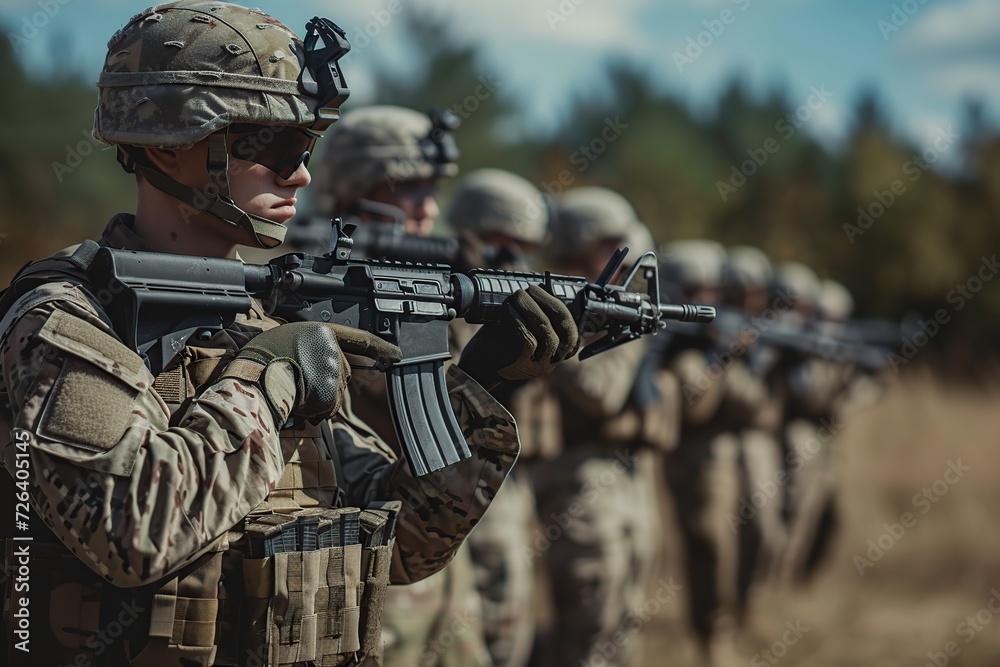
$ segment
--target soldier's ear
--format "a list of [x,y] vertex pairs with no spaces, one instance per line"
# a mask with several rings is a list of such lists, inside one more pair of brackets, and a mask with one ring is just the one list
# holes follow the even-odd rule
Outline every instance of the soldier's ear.
[[173,177],[178,174],[181,169],[180,162],[178,158],[177,151],[158,148],[150,148],[148,147],[143,149],[147,159],[152,166],[165,175]]

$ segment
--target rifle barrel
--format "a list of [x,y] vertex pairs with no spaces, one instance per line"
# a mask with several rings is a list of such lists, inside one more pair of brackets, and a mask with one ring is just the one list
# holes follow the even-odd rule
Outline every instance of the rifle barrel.
[[707,324],[713,322],[716,317],[716,310],[714,306],[687,304],[660,304],[659,307],[661,315],[664,319],[703,324]]

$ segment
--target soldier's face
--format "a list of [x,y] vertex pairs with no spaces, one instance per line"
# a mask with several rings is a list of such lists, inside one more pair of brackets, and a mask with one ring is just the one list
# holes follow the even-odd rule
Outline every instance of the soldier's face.
[[[598,245],[594,252],[589,257],[589,261],[586,267],[586,277],[591,280],[595,280],[600,276],[612,255],[622,246],[624,239],[622,238],[603,239]],[[612,278],[611,283],[616,284],[623,278],[622,271],[622,266]]]
[[[579,256],[573,260],[564,262],[555,266],[556,271],[571,275],[582,275],[592,282],[600,276],[611,257],[618,248],[623,239],[617,238],[599,240],[585,255]],[[613,276],[610,282],[616,284],[616,281],[622,279],[622,271],[620,267],[618,272]]]
[[688,290],[688,297],[691,302],[698,304],[714,305],[720,303],[722,299],[722,288],[717,285],[700,285]]
[[425,178],[415,180],[382,184],[366,198],[378,202],[394,206],[403,212],[405,232],[419,236],[429,236],[433,228],[434,221],[441,213],[436,199],[437,187],[437,178]]
[[232,160],[241,167],[235,177],[231,173],[230,182],[232,196],[237,205],[248,213],[282,224],[286,223],[296,214],[297,192],[299,188],[305,187],[312,181],[307,167],[303,164],[286,179],[262,165],[238,160]]
[[[304,162],[286,178],[264,165],[230,156],[229,173],[230,194],[236,205],[248,213],[281,224],[287,223],[296,213],[297,191],[311,182],[311,176]],[[208,142],[203,141],[186,151],[176,151],[179,172],[173,177],[180,182],[203,191],[208,195],[214,194],[215,190],[207,171]],[[231,133],[229,137],[229,149],[242,138],[241,134]]]
[[744,310],[749,313],[756,314],[762,313],[768,306],[768,293],[765,288],[754,286],[748,286],[745,291],[743,303]]
[[535,244],[527,243],[521,240],[499,232],[488,232],[480,235],[480,239],[484,244],[495,247],[508,250],[515,257],[523,257],[530,254],[535,251],[537,247]]

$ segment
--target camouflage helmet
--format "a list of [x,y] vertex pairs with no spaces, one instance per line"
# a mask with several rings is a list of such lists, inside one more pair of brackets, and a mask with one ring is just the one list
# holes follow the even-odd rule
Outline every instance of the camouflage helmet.
[[687,289],[710,288],[721,287],[725,277],[727,258],[725,250],[719,243],[705,239],[692,239],[676,241],[665,246],[662,253],[664,257],[661,263],[661,279]]
[[850,292],[842,283],[828,279],[821,281],[818,303],[819,314],[824,319],[838,321],[846,321],[852,317],[854,309],[854,300]]
[[770,261],[766,255],[756,247],[744,245],[730,247],[728,254],[727,277],[732,287],[741,290],[750,288],[767,289],[773,281],[774,270]]
[[458,151],[451,133],[459,124],[458,118],[448,111],[434,108],[426,114],[402,107],[384,105],[360,108],[347,113],[330,134],[327,140],[320,169],[317,174],[319,192],[335,200],[362,198],[383,182],[389,184],[439,176],[455,176],[458,172]]
[[815,307],[820,297],[821,289],[821,283],[819,278],[813,270],[801,263],[792,261],[779,264],[775,271],[774,286],[775,291],[784,291],[793,297],[797,306]]
[[[288,28],[262,11],[212,0],[186,0],[151,7],[135,16],[111,38],[98,86],[100,90],[93,132],[96,139],[119,148],[119,159],[128,171],[137,170],[155,187],[199,209],[247,231],[251,241],[268,248],[281,242],[285,227],[247,214],[235,206],[229,194],[226,133],[217,133],[235,124],[298,128],[316,136],[339,117],[339,105],[350,95],[336,61],[350,49],[342,30],[327,19],[315,18],[308,23],[305,43]],[[210,137],[209,172],[220,196],[194,190],[167,177],[145,162],[141,151],[130,151],[130,147],[184,150]],[[278,242],[264,243],[261,236]]]
[[472,172],[463,179],[453,197],[447,216],[448,223],[455,232],[467,231],[479,236],[497,232],[522,243],[538,245],[544,241],[548,230],[548,214],[545,200],[539,190],[527,180],[513,173],[497,169],[481,169]]
[[627,238],[632,227],[640,222],[633,207],[624,197],[613,191],[605,188],[588,186],[573,189],[560,196],[555,203],[550,240],[545,249],[547,257],[555,261],[563,261],[586,255],[601,241],[613,239],[623,240]]

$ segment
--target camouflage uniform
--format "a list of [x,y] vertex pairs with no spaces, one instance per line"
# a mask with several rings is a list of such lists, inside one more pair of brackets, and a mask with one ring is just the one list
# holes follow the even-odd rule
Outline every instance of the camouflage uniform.
[[[540,638],[536,664],[569,665],[592,664],[635,665],[641,652],[641,622],[635,613],[645,600],[645,591],[656,556],[658,527],[656,492],[644,461],[643,447],[670,448],[676,433],[676,391],[653,391],[654,401],[645,403],[635,400],[648,343],[645,339],[610,350],[583,362],[567,362],[554,372],[550,381],[560,399],[564,448],[558,457],[540,462],[532,468],[541,525],[532,554],[543,562],[553,589],[554,625]],[[556,204],[551,241],[544,251],[556,270],[571,270],[592,259],[587,256],[605,243],[619,244],[631,238],[640,224],[631,206],[618,194],[599,188],[581,188],[567,192]],[[660,382],[664,377],[652,377],[645,381]]]
[[[535,499],[528,468],[543,451],[550,451],[559,444],[553,430],[558,427],[558,404],[543,380],[537,380],[515,392],[506,404],[520,426],[531,425],[523,431],[521,456],[516,470],[509,477],[468,541],[476,574],[476,582],[483,608],[483,627],[486,644],[495,667],[523,667],[529,661],[535,630],[533,603],[534,572],[532,559],[526,558],[535,511]],[[447,214],[449,225],[455,232],[472,238],[472,247],[489,239],[492,244],[505,244],[513,247],[507,264],[485,267],[509,270],[526,270],[521,249],[536,246],[545,240],[547,215],[541,193],[526,180],[509,172],[495,169],[479,169],[463,178],[453,198]],[[460,350],[476,328],[461,322],[454,322],[452,328],[456,348]]]
[[[431,117],[412,110],[393,106],[374,106],[353,110],[331,131],[317,177],[321,206],[353,224],[403,224],[402,212],[366,197],[384,184],[392,188],[416,179],[456,175],[457,169],[452,138],[445,131],[431,138],[435,126]],[[490,667],[491,662],[483,637],[482,606],[476,591],[470,548],[463,546],[446,569],[413,585],[389,587],[382,622],[385,667],[437,666]],[[361,417],[370,419],[389,410],[384,377],[380,373],[359,371],[351,385],[352,402]],[[398,453],[399,445],[391,423],[374,424],[380,434]],[[307,238],[318,230],[308,231],[293,228],[290,232],[297,238]],[[329,243],[323,235],[313,237],[325,251]],[[359,215],[370,215],[385,222],[361,221]],[[312,216],[326,220],[329,216]]]
[[[814,571],[828,549],[837,525],[836,487],[838,450],[835,439],[840,429],[844,403],[858,377],[854,365],[844,362],[787,353],[774,382],[787,399],[782,434],[785,450],[785,466],[791,481],[787,490],[786,514],[788,541],[775,573],[779,581],[788,583],[805,581]],[[784,266],[778,282],[785,288],[796,290],[801,299],[815,306],[820,316],[830,324],[849,319],[854,301],[843,286],[832,281],[819,281],[797,267]]]
[[[734,341],[700,337],[692,338],[676,337],[663,355],[663,362],[677,374],[682,396],[682,427],[679,446],[666,457],[666,476],[673,498],[684,549],[691,622],[702,649],[711,655],[720,641],[724,644],[732,638],[729,631],[744,620],[748,591],[760,547],[761,533],[775,529],[780,503],[745,517],[739,510],[756,489],[754,483],[765,475],[769,465],[777,465],[773,440],[766,435],[775,418],[775,404],[762,379],[752,370],[745,355],[731,352]],[[727,257],[722,246],[708,241],[681,241],[667,246],[664,276],[691,301],[713,303],[721,298]]]
[[[304,507],[334,507],[340,490],[346,494],[345,502],[362,506],[391,496],[404,502],[391,572],[394,583],[418,581],[443,567],[482,512],[515,458],[517,449],[513,420],[490,396],[456,369],[450,371],[457,412],[464,424],[490,424],[486,429],[466,427],[466,438],[478,453],[473,460],[417,480],[380,440],[349,413],[335,421],[328,437],[315,427],[278,433],[254,389],[229,378],[213,383],[241,340],[254,331],[276,325],[256,310],[232,333],[183,354],[184,363],[154,379],[136,356],[109,334],[106,315],[87,290],[56,280],[30,291],[3,339],[4,387],[12,410],[4,415],[4,434],[13,426],[32,432],[31,469],[40,472],[31,493],[35,509],[57,536],[108,584],[79,568],[58,581],[77,587],[81,607],[128,594],[127,588],[141,586],[139,599],[178,584],[174,575],[193,563],[226,568],[233,562],[225,555],[238,537],[243,516]],[[78,620],[80,635],[51,636],[51,646],[71,656],[98,627],[94,616]],[[236,647],[184,639],[214,655],[215,664],[236,664]],[[4,445],[4,466],[14,473],[16,449],[9,440]],[[120,217],[111,225],[105,238],[125,236]],[[152,650],[166,652],[170,632]],[[221,622],[238,628],[238,618],[223,615]],[[234,582],[226,596],[242,596]],[[99,422],[91,417],[96,412],[107,416]],[[62,599],[71,608],[76,597]],[[181,412],[181,401],[194,396]]]
[[[744,528],[741,532],[739,563],[739,594],[744,608],[751,585],[772,574],[787,544],[787,532],[784,520],[784,489],[781,484],[784,467],[781,440],[778,434],[783,408],[781,398],[770,389],[767,376],[771,365],[779,353],[775,349],[756,343],[750,345],[741,362],[733,366],[730,384],[739,384],[741,375],[745,390],[736,393],[746,396],[744,426],[740,431],[742,462],[742,489],[741,506],[735,510],[733,519]],[[742,311],[745,317],[770,317],[770,311],[787,310],[792,305],[779,299],[767,300],[773,277],[773,269],[769,260],[759,249],[749,246],[733,246],[728,252],[726,301]],[[754,494],[769,496],[762,505],[752,502]],[[752,519],[747,523],[745,498],[753,508]]]
[[[22,270],[0,303],[0,457],[11,477],[3,476],[4,514],[30,504],[31,544],[4,539],[5,566],[28,559],[32,568],[30,654],[9,648],[9,664],[261,665],[378,663],[380,606],[386,582],[416,582],[443,568],[483,512],[516,458],[518,447],[513,418],[480,386],[456,367],[448,371],[452,402],[474,458],[419,479],[346,407],[332,420],[279,429],[301,390],[295,375],[280,364],[255,381],[235,354],[252,338],[279,325],[256,304],[233,325],[190,340],[156,376],[122,340],[105,305],[114,285],[94,285],[83,269],[88,255],[67,250]],[[336,99],[302,94],[295,51],[303,45],[287,28],[263,13],[217,2],[184,2],[152,8],[134,18],[111,42],[94,134],[120,147],[124,167],[139,170],[161,190],[242,230],[248,242],[270,247],[281,240],[281,225],[242,212],[228,195],[228,166],[211,138],[209,172],[221,192],[199,206],[191,189],[153,171],[130,146],[159,145],[179,151],[235,121],[322,129],[336,113]],[[346,546],[247,558],[250,522],[273,514],[296,515],[304,508],[364,507],[390,498],[400,502],[396,546],[364,547],[345,538]],[[151,250],[132,228],[131,215],[113,218],[100,243],[130,250]],[[7,580],[3,640],[12,642],[23,597]],[[184,65],[221,57],[229,61],[211,74]],[[365,510],[360,522],[373,521],[380,510]],[[163,73],[154,63],[170,61],[176,70]],[[174,95],[176,83],[186,84],[183,101]]]

